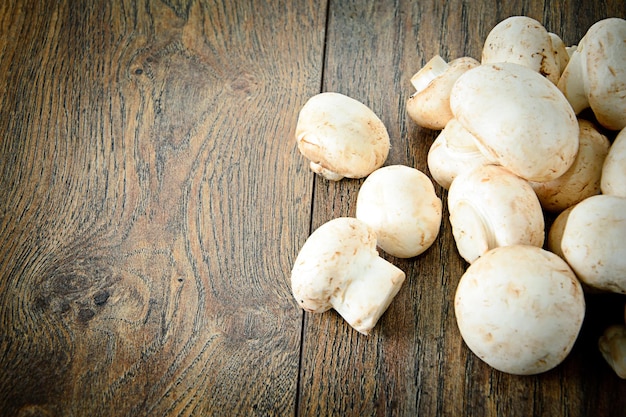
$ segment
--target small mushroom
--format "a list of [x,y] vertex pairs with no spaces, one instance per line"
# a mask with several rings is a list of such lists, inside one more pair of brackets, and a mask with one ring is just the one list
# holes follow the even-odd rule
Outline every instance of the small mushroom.
[[356,218],[366,223],[373,229],[377,236],[377,244],[382,250],[393,256],[400,258],[407,258],[414,257],[422,253],[431,246],[438,235],[442,218],[442,202],[436,194],[431,180],[423,173],[417,169],[401,165],[393,165],[380,168],[369,175],[362,185],[358,193],[356,208]]
[[475,138],[457,120],[453,118],[447,124],[434,141],[429,150],[427,158],[427,163],[431,174],[434,180],[445,189],[449,189],[453,180],[461,173],[483,165],[492,164],[480,151],[476,145]]
[[590,107],[600,124],[610,130],[620,130],[626,127],[626,20],[614,17],[601,20],[592,25],[583,37],[573,53],[567,66],[558,82],[558,86],[570,102],[574,110],[577,114],[586,108]]
[[549,33],[541,23],[534,19],[527,16],[511,16],[495,25],[485,39],[481,60],[481,64],[490,63],[509,62],[524,66],[543,75],[554,84],[558,82],[560,75],[560,59],[553,49],[553,41]]
[[414,122],[423,127],[436,130],[443,129],[448,121],[452,118],[449,101],[452,86],[459,76],[469,69],[479,65],[478,61],[470,57],[463,57],[452,60],[448,65],[441,56],[436,55],[410,79],[416,91],[408,100],[406,106],[407,113]]
[[626,326],[616,324],[608,327],[601,336],[598,342],[598,346],[601,353],[604,358],[609,365],[620,378],[626,379]]
[[503,166],[518,176],[531,181],[550,181],[563,175],[573,163],[578,150],[578,122],[570,105],[556,86],[538,73],[526,67],[511,63],[482,64],[469,70],[459,77],[451,92],[450,105],[455,117],[476,139],[477,146],[490,161]]
[[333,308],[355,329],[361,333],[368,334],[388,307],[400,288],[405,278],[404,272],[379,256],[376,247],[376,234],[367,224],[355,218],[341,217],[329,221],[314,231],[303,245],[295,261],[291,274],[292,292],[300,307],[309,312],[321,313]]
[[601,178],[601,189],[603,194],[615,195],[622,197],[626,197],[626,127],[617,134],[609,150],[602,169]]
[[363,178],[381,166],[387,158],[390,147],[390,140],[386,127],[371,109],[357,100],[338,93],[328,92],[315,95],[308,100],[300,111],[295,132],[298,148],[302,155],[310,160],[311,170],[329,180],[337,181],[343,178]]
[[610,143],[607,137],[600,133],[590,121],[579,119],[579,149],[573,164],[568,171],[558,178],[547,182],[530,182],[544,209],[550,212],[559,212],[593,195],[599,195],[602,172],[602,167],[610,147]]
[[580,331],[585,313],[585,301],[581,285],[567,264],[555,254],[537,247],[521,245],[496,248],[488,252],[470,266],[460,279],[455,296],[455,316],[463,339],[471,351],[493,368],[510,374],[527,375],[542,373],[559,365],[570,352]]
[[588,198],[574,206],[568,216],[561,238],[561,248],[565,259],[583,283],[593,288],[600,290],[626,294],[626,252],[624,248],[624,238],[626,234],[626,198],[608,195],[597,195]]
[[564,259],[565,257],[562,250],[561,245],[563,233],[570,212],[575,206],[571,206],[566,209],[560,212],[554,220],[551,225],[548,233],[547,240],[547,249],[552,252]]
[[528,183],[500,166],[492,165],[484,165],[458,175],[452,183],[448,193],[449,218],[458,251],[467,262],[471,263],[491,249],[502,246],[524,244],[542,247],[544,240],[544,218],[540,203],[534,191]]
[[557,62],[559,63],[559,78],[569,62],[570,56],[568,49],[561,38],[555,33],[549,32],[550,40],[551,38],[553,52],[555,53]]

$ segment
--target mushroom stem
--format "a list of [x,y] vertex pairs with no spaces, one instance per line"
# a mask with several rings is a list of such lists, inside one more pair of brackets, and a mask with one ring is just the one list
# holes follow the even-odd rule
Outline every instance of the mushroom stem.
[[405,276],[403,272],[395,266],[382,258],[378,257],[372,258],[363,256],[354,263],[352,277],[344,291],[333,295],[330,302],[335,310],[355,329],[363,334],[368,334],[388,307],[400,288]]
[[414,74],[410,81],[416,90],[416,93],[423,91],[432,81],[444,73],[449,67],[448,63],[440,56],[436,55],[427,62],[424,67]]

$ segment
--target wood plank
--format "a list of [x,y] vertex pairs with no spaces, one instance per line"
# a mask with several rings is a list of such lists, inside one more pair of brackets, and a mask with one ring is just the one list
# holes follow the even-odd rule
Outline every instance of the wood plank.
[[326,9],[313,1],[256,2],[121,0],[88,2],[20,0],[0,4],[0,369],[0,415],[233,415],[243,410],[256,415],[281,415],[294,413],[298,373],[302,315],[291,296],[287,278],[292,259],[309,231],[313,178],[297,156],[292,134],[299,106],[320,87]]
[[[453,300],[456,284],[467,266],[456,252],[444,202],[444,220],[439,237],[431,249],[416,259],[398,260],[384,255],[407,273],[407,281],[371,335],[364,336],[351,329],[335,312],[305,316],[299,410],[302,415],[550,415],[621,415],[626,406],[626,382],[617,378],[603,361],[596,347],[597,338],[607,324],[622,320],[624,300],[621,296],[588,297],[589,313],[579,340],[570,357],[557,369],[538,376],[522,377],[508,375],[492,370],[469,352],[459,334],[454,317]],[[412,91],[409,79],[432,55],[440,54],[447,60],[466,55],[479,58],[485,36],[494,25],[510,15],[523,14],[536,18],[570,45],[577,43],[590,25],[601,18],[626,15],[623,1],[591,2],[578,1],[550,2],[529,1],[497,2],[424,1],[370,2],[355,0],[330,3],[323,90],[344,93],[369,105],[387,125],[392,141],[392,149],[387,164],[405,164],[427,172],[426,154],[437,133],[414,125],[405,115],[404,105]],[[345,180],[335,183],[316,178],[312,229],[335,217],[354,215],[356,197],[362,180]],[[438,193],[445,200],[446,193],[438,186]]]

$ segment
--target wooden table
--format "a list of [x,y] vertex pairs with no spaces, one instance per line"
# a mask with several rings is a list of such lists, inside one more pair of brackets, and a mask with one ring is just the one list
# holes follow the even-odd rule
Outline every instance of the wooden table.
[[108,0],[85,2],[65,0],[4,0],[0,6],[0,412],[1,416],[322,415],[454,416],[469,415],[623,416],[626,412],[626,383],[615,375],[597,351],[597,339],[607,325],[623,321],[623,295],[588,295],[588,316],[572,353],[558,368],[538,376],[518,377],[492,370],[467,350],[456,326],[452,304],[456,284],[467,266],[457,254],[446,213],[437,242],[423,255],[406,261],[387,257],[407,273],[406,282],[370,337],[356,333],[335,313],[303,314],[290,294],[290,269],[298,251],[313,229],[337,216],[353,216],[360,180],[326,181],[313,175],[295,147],[294,133],[298,110],[310,96],[323,91],[338,91],[366,103],[383,119],[393,141],[387,164],[406,164],[428,172],[425,155],[437,132],[417,127],[405,114],[405,103],[412,91],[409,78],[436,53],[449,60],[464,55],[479,58],[484,38],[497,21],[519,13],[536,18],[570,45],[576,44],[592,23],[608,16],[626,17],[625,0],[587,1],[444,2],[436,0],[391,2],[315,1]]

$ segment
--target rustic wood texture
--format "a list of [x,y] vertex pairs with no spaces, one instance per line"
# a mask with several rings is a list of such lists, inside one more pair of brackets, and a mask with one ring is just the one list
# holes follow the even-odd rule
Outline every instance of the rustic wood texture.
[[427,172],[426,153],[437,132],[417,127],[405,116],[404,105],[411,92],[409,79],[432,55],[479,57],[485,35],[499,21],[515,13],[532,16],[573,45],[594,21],[611,16],[626,17],[624,0],[547,2],[333,1],[101,0],[83,3],[66,0],[6,0],[0,6],[0,416],[307,415],[570,415],[625,415],[626,384],[607,367],[596,348],[597,338],[607,324],[622,321],[625,298],[614,295],[588,296],[588,317],[571,356],[555,370],[538,376],[516,377],[492,370],[467,350],[456,327],[452,304],[456,283],[467,266],[457,254],[447,219],[434,246],[417,259],[391,260],[407,273],[407,282],[370,336],[356,333],[334,312],[311,316],[300,311],[290,293],[289,273],[297,252],[313,229],[336,216],[353,215],[360,180],[326,181],[310,173],[293,140],[298,110],[310,96],[322,91],[337,91],[361,100],[377,112],[389,130],[393,145],[387,164],[406,164]]

